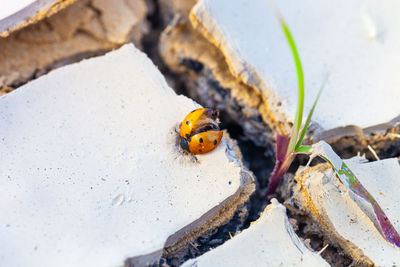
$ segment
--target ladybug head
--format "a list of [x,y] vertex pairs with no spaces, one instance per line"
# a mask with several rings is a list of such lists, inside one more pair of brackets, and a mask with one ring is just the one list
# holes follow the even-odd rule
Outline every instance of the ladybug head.
[[190,153],[190,151],[188,143],[187,144],[187,139],[186,139],[182,137],[180,137],[180,141],[179,141],[181,148],[185,151],[183,152]]

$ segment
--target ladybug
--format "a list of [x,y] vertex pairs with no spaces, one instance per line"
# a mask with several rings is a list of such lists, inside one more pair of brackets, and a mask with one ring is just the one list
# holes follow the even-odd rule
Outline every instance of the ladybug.
[[199,108],[191,112],[186,116],[181,125],[180,132],[180,140],[179,142],[182,149],[187,153],[198,154],[202,154],[207,153],[215,149],[218,145],[222,139],[223,133],[220,129],[217,123],[218,111],[208,108]]

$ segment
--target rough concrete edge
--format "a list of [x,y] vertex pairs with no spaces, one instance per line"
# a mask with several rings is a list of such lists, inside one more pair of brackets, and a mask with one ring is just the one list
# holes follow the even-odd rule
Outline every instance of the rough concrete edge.
[[[240,81],[259,92],[268,93],[266,98],[271,109],[279,110],[277,97],[272,93],[254,68],[254,67],[248,64],[245,64],[244,69],[239,73],[236,72],[232,62],[227,59],[234,58],[233,52],[228,49],[212,35],[202,23],[200,18],[205,17],[206,20],[211,21],[205,12],[199,11],[198,10],[200,6],[198,3],[191,11],[189,17],[194,29],[200,32],[203,37],[220,50],[223,55],[232,75],[238,78]],[[316,123],[312,121],[310,128],[312,128],[315,136],[306,135],[307,141],[317,141],[321,140],[332,141],[337,140],[343,137],[351,137],[356,136],[362,139],[368,139],[368,136],[374,133],[385,133],[392,130],[397,126],[400,125],[400,115],[388,122],[364,128],[353,125],[327,130],[325,130]],[[284,133],[287,134],[291,132],[290,120],[293,116],[284,112],[267,116],[275,119],[265,122],[273,129],[277,129],[280,134]],[[272,125],[272,123],[279,121],[287,125]],[[242,77],[245,72],[248,77]],[[213,28],[217,31],[217,26]]]
[[62,9],[75,2],[77,0],[57,0],[55,3],[54,0],[38,0],[23,9],[1,20],[0,21],[0,37],[7,37],[13,32],[23,28],[30,24],[34,23],[52,15],[56,13]]
[[[246,231],[252,232],[254,229],[254,227],[257,228],[257,224],[261,224],[264,226],[269,226],[264,224],[271,224],[270,216],[276,217],[276,216],[280,217],[274,222],[282,223],[281,225],[284,230],[288,236],[289,240],[287,241],[292,244],[299,251],[302,256],[299,257],[303,258],[309,256],[313,256],[317,258],[323,262],[326,264],[322,266],[329,266],[329,264],[316,252],[308,247],[303,241],[296,233],[292,225],[289,221],[287,214],[287,208],[275,198],[272,198],[270,203],[262,210],[257,219],[251,222],[249,227],[245,229],[233,237],[231,237],[231,240],[227,240],[226,243],[234,241],[239,235],[245,234]],[[190,259],[185,262],[184,266],[198,266],[195,264],[199,263],[195,260],[201,259],[205,255],[211,252],[209,251],[204,254],[195,258]],[[264,243],[270,242],[271,240],[268,241],[264,239]],[[215,248],[217,251],[220,247]],[[271,265],[271,261],[267,263]],[[264,264],[267,264],[265,261]]]
[[241,179],[245,181],[238,190],[234,194],[223,201],[217,206],[207,212],[198,219],[175,233],[168,238],[165,244],[165,254],[170,255],[176,254],[184,245],[196,239],[204,234],[208,231],[213,229],[229,221],[234,214],[238,206],[247,201],[249,196],[255,191],[255,186],[252,177],[246,172],[241,171]]
[[[280,108],[278,99],[269,89],[252,65],[248,64],[243,64],[243,69],[239,73],[235,70],[234,63],[229,60],[231,58],[235,58],[233,50],[231,51],[215,38],[207,29],[200,19],[202,18],[210,22],[212,21],[204,11],[199,13],[200,5],[196,4],[191,11],[189,15],[189,19],[194,29],[198,31],[210,43],[219,49],[223,55],[232,75],[244,84],[246,84],[255,91],[261,93],[266,99],[269,110],[275,109],[276,110],[275,114],[267,114],[271,121],[267,123],[281,134],[290,134],[291,128],[288,124],[288,118],[293,117],[293,115],[278,111],[282,109]],[[214,25],[214,30],[219,29]],[[268,92],[268,96],[264,94]],[[283,123],[276,123],[281,122]]]
[[[240,155],[236,155],[235,148],[233,147],[228,147],[225,152],[229,160],[238,163],[241,169],[240,176],[241,184],[238,190],[232,195],[204,214],[199,218],[193,222],[187,225],[170,236],[167,239],[162,250],[156,251],[145,255],[141,255],[129,258],[125,262],[125,266],[145,266],[154,264],[159,262],[161,256],[172,256],[177,255],[184,250],[187,245],[212,230],[228,222],[233,216],[239,206],[244,204],[255,190],[255,182],[253,175],[240,163]],[[230,146],[231,141],[228,141],[226,146]]]
[[128,267],[132,266],[133,267],[138,267],[152,265],[156,264],[158,267],[158,263],[160,259],[162,256],[163,250],[161,249],[152,253],[127,259],[125,262],[124,266]]
[[237,207],[245,203],[251,194],[255,191],[255,187],[254,183],[250,181],[239,189],[234,195],[227,198],[217,206],[213,208],[192,223],[184,227],[169,237],[166,242],[162,251],[157,251],[149,254],[132,257],[126,260],[126,266],[144,266],[151,264],[158,263],[162,255],[167,256],[171,256],[179,254],[184,249],[186,245],[212,230],[220,226],[229,221],[236,211]]
[[[293,197],[296,202],[302,211],[309,215],[312,219],[318,226],[324,234],[335,246],[340,247],[353,259],[355,264],[359,264],[367,266],[374,266],[373,262],[362,252],[363,251],[350,241],[341,236],[338,232],[334,230],[335,228],[325,213],[317,208],[312,199],[304,184],[305,180],[305,171],[304,167],[299,169],[293,179],[297,181],[294,189],[293,187]],[[332,168],[330,166],[327,162],[313,167],[309,167],[307,171],[310,172],[317,171],[323,173]]]

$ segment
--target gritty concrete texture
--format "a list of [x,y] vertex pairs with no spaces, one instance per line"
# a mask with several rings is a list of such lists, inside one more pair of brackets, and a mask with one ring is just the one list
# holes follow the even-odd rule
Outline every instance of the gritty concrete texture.
[[95,0],[80,0],[50,17],[16,32],[5,38],[0,38],[0,87],[16,87],[57,67],[114,49],[127,42],[133,41],[138,46],[148,28],[146,18],[148,8],[144,0],[117,0],[113,1]]
[[329,266],[318,254],[310,251],[297,236],[294,231],[288,220],[285,207],[278,202],[277,200],[273,199],[271,204],[265,209],[258,220],[252,223],[250,227],[215,249],[195,259],[187,261],[183,266],[205,266],[209,267],[224,266]]
[[0,37],[6,37],[12,32],[23,28],[30,24],[35,23],[43,19],[52,15],[76,1],[77,0],[2,0],[1,4],[0,13]]
[[0,194],[2,198],[0,205],[0,266],[66,266],[121,266],[127,258],[144,255],[135,259],[145,264],[158,261],[164,247],[182,246],[214,227],[229,220],[228,214],[246,201],[254,189],[253,177],[241,164],[230,142],[226,139],[211,153],[194,158],[181,153],[176,143],[177,127],[187,113],[199,106],[191,100],[175,94],[167,85],[164,78],[147,57],[130,44],[104,56],[87,60],[55,70],[27,84],[0,98],[0,155],[2,159],[0,166]]
[[[331,168],[326,164],[321,164],[314,167],[300,169],[297,173],[295,178],[296,182],[293,187],[293,198],[287,202],[296,203],[301,209],[312,216],[319,226],[334,244],[343,248],[346,253],[352,257],[354,261],[365,265],[388,266],[396,266],[400,261],[400,249],[389,243],[379,231],[379,224],[370,205],[365,201],[352,193],[340,182]],[[366,163],[364,159],[358,157],[344,161],[361,183],[371,194],[382,208],[396,229],[400,231],[400,202],[398,198],[398,190],[400,186],[400,167],[397,159],[388,159]]]

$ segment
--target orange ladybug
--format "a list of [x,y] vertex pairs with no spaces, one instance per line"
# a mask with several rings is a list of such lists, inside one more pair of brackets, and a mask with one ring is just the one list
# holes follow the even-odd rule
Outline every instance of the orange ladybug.
[[180,145],[186,153],[201,154],[207,153],[215,149],[221,141],[223,133],[219,128],[217,123],[218,111],[208,108],[201,108],[194,110],[186,116],[181,125],[180,132]]

